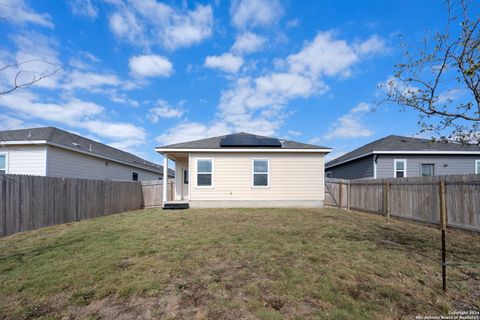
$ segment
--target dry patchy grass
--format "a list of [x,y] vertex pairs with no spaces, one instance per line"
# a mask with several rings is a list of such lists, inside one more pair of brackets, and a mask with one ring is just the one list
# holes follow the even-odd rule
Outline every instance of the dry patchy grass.
[[[131,212],[32,231],[0,239],[0,318],[81,319],[179,319],[216,319],[220,318],[271,319],[358,319],[362,318],[381,319],[411,318],[418,314],[444,314],[451,310],[480,308],[479,297],[480,270],[469,267],[450,268],[449,277],[453,280],[446,295],[441,293],[440,272],[440,235],[437,229],[367,214],[330,209],[194,209],[183,211],[166,211],[151,209]],[[458,231],[449,231],[449,261],[477,262],[480,255],[480,236]]]

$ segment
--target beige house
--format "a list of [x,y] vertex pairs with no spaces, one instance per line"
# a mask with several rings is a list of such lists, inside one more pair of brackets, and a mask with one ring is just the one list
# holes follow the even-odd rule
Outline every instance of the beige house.
[[319,146],[243,133],[234,134],[175,144],[156,148],[156,151],[164,155],[164,169],[166,170],[169,159],[174,161],[176,174],[174,200],[167,202],[166,180],[164,180],[163,196],[164,208],[187,207],[322,207],[324,199],[324,157],[331,149]]

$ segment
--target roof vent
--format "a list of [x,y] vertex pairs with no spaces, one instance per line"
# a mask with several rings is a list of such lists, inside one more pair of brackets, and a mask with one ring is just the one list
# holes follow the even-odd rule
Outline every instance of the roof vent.
[[80,144],[76,143],[77,142],[72,142],[72,146],[73,145],[78,148],[81,148]]
[[89,151],[92,152],[93,152],[92,146],[90,143],[89,147]]
[[29,139],[32,135],[32,133],[30,129],[27,136]]
[[405,142],[404,143],[409,141],[405,140],[407,139],[401,139],[401,142]]

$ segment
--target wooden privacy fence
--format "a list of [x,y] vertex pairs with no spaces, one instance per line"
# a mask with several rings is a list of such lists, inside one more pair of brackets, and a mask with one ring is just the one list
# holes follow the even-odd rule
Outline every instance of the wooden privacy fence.
[[139,209],[143,206],[142,187],[140,182],[94,180],[17,175],[0,175],[0,236],[8,235],[23,231],[90,218],[112,214],[130,210]]
[[423,177],[402,178],[349,180],[326,178],[325,195],[325,205],[330,206],[383,214],[385,215],[434,224],[440,224],[440,202],[445,202],[447,226],[461,228],[480,232],[480,175],[462,175]]
[[[158,207],[162,206],[163,190],[163,180],[155,180],[153,181],[141,181],[142,188],[143,204],[145,208]],[[173,180],[169,180],[171,181],[167,181],[167,201],[170,201],[174,199],[174,195],[175,185]]]

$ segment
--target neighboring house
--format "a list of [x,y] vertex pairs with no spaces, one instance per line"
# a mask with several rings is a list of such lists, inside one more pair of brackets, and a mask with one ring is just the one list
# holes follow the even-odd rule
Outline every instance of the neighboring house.
[[[0,173],[61,177],[84,178],[88,179],[129,180],[140,181],[161,179],[163,175],[163,167],[140,158],[131,154],[92,140],[52,127],[37,128],[5,131],[0,131]],[[174,177],[174,172],[170,169],[169,176]]]
[[[245,133],[234,134],[175,144],[156,148],[156,151],[164,155],[164,167],[169,159],[175,161],[176,181],[175,200],[187,203],[194,207],[322,207],[324,198],[324,155],[332,150],[324,147],[291,141],[281,140]],[[167,199],[164,186],[163,200]],[[164,207],[168,206],[167,202]]]
[[460,174],[480,174],[480,146],[472,145],[463,145],[458,143],[434,142],[430,140],[391,135],[368,144],[326,163],[326,177],[347,179],[374,178],[409,177]]

